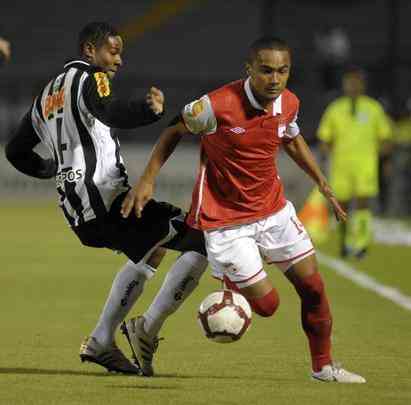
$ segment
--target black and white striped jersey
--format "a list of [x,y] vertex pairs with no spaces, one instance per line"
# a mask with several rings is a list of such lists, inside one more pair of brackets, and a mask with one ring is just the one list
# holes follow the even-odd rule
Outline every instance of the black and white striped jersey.
[[[33,144],[40,140],[49,150],[54,159],[54,172],[60,205],[70,225],[75,227],[93,219],[105,216],[117,196],[128,189],[127,174],[119,149],[119,141],[109,128],[131,128],[151,123],[159,119],[149,108],[143,100],[132,100],[128,101],[117,99],[113,96],[111,84],[106,74],[99,69],[81,61],[71,61],[64,66],[64,71],[48,83],[34,101],[30,114],[25,118],[32,123],[22,124],[14,140],[8,146],[8,158],[16,168],[27,174],[39,177],[51,177],[40,174],[40,165],[44,171],[45,162],[32,152]],[[37,141],[30,138],[29,130],[37,135]],[[27,158],[28,148],[32,151],[31,160]]]

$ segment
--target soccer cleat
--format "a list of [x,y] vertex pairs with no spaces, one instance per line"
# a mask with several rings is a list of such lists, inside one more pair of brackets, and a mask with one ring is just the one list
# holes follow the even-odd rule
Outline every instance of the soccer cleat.
[[367,248],[363,248],[355,252],[355,257],[359,260],[360,260],[366,257],[367,253],[368,253],[368,249]]
[[364,383],[367,381],[363,377],[354,373],[348,371],[344,369],[339,366],[333,365],[327,365],[323,366],[322,370],[318,372],[312,372],[312,377],[313,379],[325,382],[352,383]]
[[142,315],[122,323],[121,330],[126,337],[133,353],[133,357],[138,367],[140,367],[144,376],[153,376],[154,372],[152,363],[154,354],[157,350],[160,338],[156,337],[152,338],[145,333],[144,326],[145,319]]
[[117,372],[125,374],[143,375],[141,369],[127,359],[118,347],[114,344],[109,347],[104,347],[93,337],[86,337],[80,347],[80,358],[82,362],[92,362],[100,365],[105,368],[110,372]]
[[346,259],[344,258],[348,258],[354,254],[353,249],[350,247],[346,245],[343,245],[340,249],[340,257]]

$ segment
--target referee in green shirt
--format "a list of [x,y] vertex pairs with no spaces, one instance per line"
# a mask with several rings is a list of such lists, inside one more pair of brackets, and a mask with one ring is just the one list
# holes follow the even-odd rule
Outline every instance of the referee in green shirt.
[[371,222],[370,199],[378,194],[378,167],[379,153],[382,143],[390,138],[392,134],[390,121],[379,102],[372,98],[365,95],[365,78],[363,72],[356,68],[348,71],[344,74],[342,83],[344,95],[331,102],[326,109],[321,119],[317,135],[322,142],[321,148],[330,154],[330,182],[338,200],[346,209],[350,206],[352,210],[348,222],[339,224],[341,237],[341,253],[343,257],[354,255],[361,259],[366,253],[372,237]]

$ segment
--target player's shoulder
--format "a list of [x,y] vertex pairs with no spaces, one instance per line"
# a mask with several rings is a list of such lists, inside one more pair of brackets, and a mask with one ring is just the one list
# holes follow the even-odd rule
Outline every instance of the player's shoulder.
[[298,97],[295,93],[290,90],[286,88],[282,93],[282,103],[286,110],[295,110],[299,108],[300,101]]
[[111,95],[112,90],[111,87],[111,82],[109,77],[106,72],[104,72],[100,67],[90,66],[85,72],[88,74],[84,81],[83,92],[97,93],[100,98],[105,98]]
[[206,94],[210,97],[214,99],[219,98],[227,98],[225,97],[232,98],[237,98],[241,96],[242,90],[244,85],[244,81],[242,80],[238,80],[226,84]]
[[293,102],[299,102],[299,99],[297,95],[289,89],[287,88],[282,92],[282,96],[288,100],[292,101]]
[[381,103],[376,99],[367,95],[362,95],[364,96],[361,96],[364,102],[370,109],[373,109],[377,111],[383,110],[383,107]]
[[326,108],[327,111],[332,112],[338,112],[339,110],[344,109],[349,102],[349,98],[345,96],[339,96],[329,102]]
[[223,105],[227,107],[241,101],[242,97],[244,82],[243,80],[236,80],[238,81],[231,82],[220,87],[208,93],[207,94],[211,101],[213,105],[217,106],[221,106]]

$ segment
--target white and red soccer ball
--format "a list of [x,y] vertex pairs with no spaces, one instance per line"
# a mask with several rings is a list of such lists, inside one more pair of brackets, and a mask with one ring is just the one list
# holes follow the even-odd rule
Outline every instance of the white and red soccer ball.
[[215,342],[222,343],[228,343],[236,341],[240,339],[250,326],[252,313],[250,306],[246,299],[240,294],[230,290],[221,290],[210,294],[201,302],[198,312],[198,320],[201,328],[206,337]]

